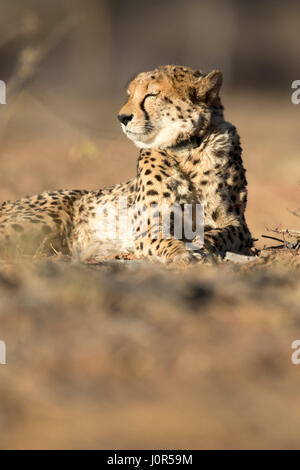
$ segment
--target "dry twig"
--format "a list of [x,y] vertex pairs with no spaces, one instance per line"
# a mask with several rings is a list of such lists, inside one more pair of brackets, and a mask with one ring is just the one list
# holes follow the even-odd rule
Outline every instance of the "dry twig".
[[[263,238],[271,239],[279,242],[282,244],[272,247],[264,247],[265,250],[270,249],[281,249],[286,248],[290,250],[294,254],[298,254],[300,247],[300,231],[298,230],[283,228],[280,226],[274,229],[270,229],[266,228],[267,231],[281,235],[282,238],[278,238],[273,236],[267,235],[262,235]],[[293,240],[291,241],[287,241],[286,236]]]

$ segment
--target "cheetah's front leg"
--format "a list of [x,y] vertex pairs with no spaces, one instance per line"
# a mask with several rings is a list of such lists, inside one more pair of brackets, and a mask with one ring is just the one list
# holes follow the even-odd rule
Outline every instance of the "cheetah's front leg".
[[135,244],[135,252],[138,257],[155,258],[163,262],[177,262],[186,264],[196,259],[192,253],[186,249],[185,244],[182,239],[179,239],[170,234],[167,236],[163,233],[162,226],[162,215],[161,208],[164,206],[171,206],[176,203],[176,193],[169,181],[176,179],[179,183],[183,185],[187,184],[182,177],[178,168],[175,160],[165,152],[154,150],[150,151],[142,150],[140,156],[138,163],[137,186],[136,200],[133,212],[133,220]]
[[214,253],[219,254],[223,252],[230,251],[247,255],[251,254],[251,248],[253,244],[252,238],[246,223],[242,216],[241,220],[227,226],[217,229],[206,230],[204,236],[204,250],[210,253]]

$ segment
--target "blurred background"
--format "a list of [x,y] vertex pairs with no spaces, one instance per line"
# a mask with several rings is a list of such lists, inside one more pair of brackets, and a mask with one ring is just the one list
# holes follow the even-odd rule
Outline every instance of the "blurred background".
[[[299,337],[300,285],[298,255],[287,250],[259,260],[249,267],[199,266],[180,274],[155,266],[101,268],[69,265],[54,257],[43,264],[7,263],[0,260],[0,338],[7,342],[7,365],[0,368],[0,448],[299,448],[299,369],[290,363],[291,342]],[[0,105],[0,201],[60,188],[93,189],[117,183],[134,176],[138,151],[122,133],[116,116],[126,98],[126,82],[137,73],[164,64],[182,64],[204,70],[219,69],[225,74],[222,95],[226,118],[236,126],[241,136],[249,187],[247,220],[259,248],[266,244],[261,235],[278,226],[299,230],[299,220],[291,212],[299,208],[299,189],[300,107],[291,103],[291,82],[300,78],[299,51],[300,5],[298,0],[87,0],[0,0],[0,79],[7,83],[7,105]]]
[[224,72],[226,87],[248,87],[254,89],[284,90],[299,71],[298,60],[299,56],[298,37],[300,6],[298,0],[262,0],[258,2],[234,0],[214,0],[208,1],[190,0],[184,4],[179,0],[129,0],[125,2],[121,0],[55,0],[51,1],[27,0],[1,0],[1,76],[7,81],[15,70],[16,60],[25,47],[38,47],[52,36],[51,49],[44,55],[42,63],[35,75],[37,83],[50,89],[70,94],[78,94],[100,99],[102,95],[118,93],[132,75],[140,71],[151,69],[163,63],[186,64],[192,67],[208,70],[219,68]]

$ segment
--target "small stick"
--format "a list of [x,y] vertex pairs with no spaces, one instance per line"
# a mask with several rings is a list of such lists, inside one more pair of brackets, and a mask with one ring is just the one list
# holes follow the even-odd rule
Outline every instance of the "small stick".
[[278,241],[282,243],[284,243],[284,240],[274,237],[270,236],[262,235],[263,238],[274,239],[272,240]]
[[296,209],[295,211],[288,209],[287,208],[288,212],[289,212],[293,215],[297,217],[300,217],[300,209]]
[[288,229],[283,229],[284,232],[290,234],[295,234],[299,236],[300,234],[300,230]]
[[52,243],[50,243],[50,246],[56,255],[60,255],[60,254],[54,247]]

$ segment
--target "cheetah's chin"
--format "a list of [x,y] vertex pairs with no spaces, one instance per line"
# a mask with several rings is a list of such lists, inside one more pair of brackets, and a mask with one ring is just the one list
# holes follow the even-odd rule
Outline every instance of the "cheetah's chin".
[[177,140],[181,130],[174,126],[169,128],[163,129],[154,129],[150,131],[141,133],[134,132],[128,129],[123,129],[124,132],[129,139],[139,148],[149,149],[154,148],[166,148],[171,146],[175,144]]
[[124,132],[129,139],[133,141],[136,146],[140,148],[150,148],[153,146],[153,142],[156,136],[156,132],[155,131],[151,131],[146,133],[141,133],[133,132],[129,130],[125,129]]

